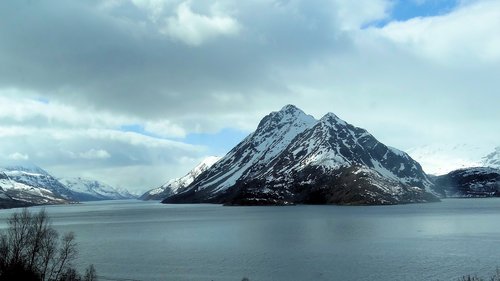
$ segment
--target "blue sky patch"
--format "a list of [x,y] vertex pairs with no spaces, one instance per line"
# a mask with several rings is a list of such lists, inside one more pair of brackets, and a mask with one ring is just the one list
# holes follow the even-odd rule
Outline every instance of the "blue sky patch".
[[415,0],[411,1],[401,0],[397,1],[392,11],[391,16],[392,20],[405,21],[412,18],[421,17],[426,17],[437,16],[449,13],[459,5],[458,0],[420,0],[422,1]]
[[240,130],[228,128],[226,128],[214,134],[200,133],[192,134],[188,134],[183,141],[190,144],[208,146],[211,150],[208,152],[215,156],[224,156],[231,149],[244,139],[248,134],[248,132],[244,132]]
[[392,21],[406,21],[413,18],[424,17],[429,17],[443,15],[448,13],[454,10],[459,4],[459,0],[399,0],[394,2],[394,5],[390,13],[390,17],[389,18],[373,22],[365,25],[364,28],[371,27],[382,27],[386,25]]
[[49,104],[50,102],[50,100],[46,98],[42,97],[38,97],[34,98],[35,101],[45,104]]
[[215,156],[224,156],[231,149],[244,139],[249,133],[240,130],[229,128],[223,129],[216,133],[190,133],[184,138],[166,138],[152,133],[145,130],[144,126],[139,124],[128,124],[126,125],[120,126],[119,130],[125,132],[131,132],[155,138],[165,139],[169,139],[183,142],[188,144],[205,146],[209,148],[208,154]]

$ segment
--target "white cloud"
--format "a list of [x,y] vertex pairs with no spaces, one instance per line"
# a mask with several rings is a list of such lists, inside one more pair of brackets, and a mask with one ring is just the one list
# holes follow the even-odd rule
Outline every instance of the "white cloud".
[[[186,162],[186,159],[198,159],[205,156],[206,151],[204,147],[187,144],[182,142],[164,139],[168,137],[184,137],[187,133],[182,127],[168,120],[145,120],[141,118],[122,116],[88,108],[80,108],[47,100],[38,100],[36,93],[12,89],[0,90],[0,98],[0,162],[12,160],[29,160],[57,176],[85,176],[102,180],[114,185],[141,192],[161,184],[168,179],[182,175],[196,164],[194,160]],[[153,137],[133,132],[121,131],[120,127],[129,124],[143,125],[145,131],[165,138]]]
[[176,124],[173,124],[171,121],[167,120],[164,120],[160,121],[148,121],[146,122],[144,127],[145,131],[152,133],[158,136],[167,137],[185,137],[187,133],[185,129],[180,126]]
[[500,24],[500,1],[475,1],[461,5],[457,10],[445,15],[430,17],[416,18],[402,22],[393,22],[381,29],[372,28],[373,31],[397,44],[400,48],[408,50],[420,56],[437,62],[456,65],[483,63],[497,63],[500,59],[500,33],[497,28]]
[[10,154],[7,158],[11,160],[27,160],[29,159],[29,155],[20,153],[18,152],[17,152]]
[[354,30],[358,29],[364,25],[374,21],[388,18],[390,9],[393,5],[392,1],[382,0],[363,0],[351,1],[335,0],[333,9],[337,15],[337,20],[342,30]]
[[[168,179],[180,176],[191,168],[192,163],[185,163],[184,158],[199,158],[206,155],[206,148],[199,146],[191,145],[176,141],[151,137],[132,132],[126,132],[110,129],[32,127],[28,122],[21,125],[0,125],[0,162],[11,160],[28,160],[42,167],[58,177],[75,176],[85,176],[98,179],[133,190],[140,191],[159,185]],[[127,174],[131,171],[137,171],[140,175]],[[23,152],[18,152],[20,148]]]
[[[456,10],[444,15],[390,23],[382,28],[362,29],[371,22],[387,18],[394,1],[374,0],[347,1],[337,0],[269,0],[247,1],[214,0],[198,1],[168,0],[108,0],[102,1],[39,1],[40,9],[26,9],[24,1],[0,1],[0,10],[13,15],[2,20],[16,29],[1,28],[0,71],[0,161],[17,152],[28,155],[30,160],[58,173],[88,173],[109,181],[136,182],[130,186],[144,185],[141,181],[159,183],[188,171],[190,164],[179,159],[197,159],[205,155],[205,148],[167,139],[179,139],[192,133],[213,133],[229,127],[251,132],[263,116],[290,102],[319,118],[330,110],[354,125],[365,127],[383,142],[403,149],[423,143],[445,142],[455,139],[473,142],[499,139],[498,122],[500,113],[493,105],[499,104],[498,80],[500,76],[499,15],[498,1],[464,1]],[[93,150],[105,150],[110,156],[102,159],[84,159],[79,155]],[[127,126],[154,135],[159,138],[124,131]],[[44,37],[48,29],[54,36]],[[37,97],[45,98],[49,101],[36,101]],[[140,181],[133,176],[140,172]]]
[[80,157],[86,159],[106,159],[111,157],[111,156],[106,150],[100,149],[91,149],[87,151],[80,153],[79,154]]
[[141,8],[149,11],[151,20],[156,21],[160,18],[164,10],[164,5],[165,5],[167,1],[163,0],[131,0],[132,3],[137,6]]
[[240,27],[237,21],[229,16],[216,14],[208,16],[196,13],[192,11],[189,2],[182,2],[177,8],[175,16],[166,19],[164,27],[159,31],[164,34],[181,41],[189,45],[196,46],[203,44],[206,41],[221,36],[232,36],[238,34]]
[[19,90],[10,88],[11,89],[0,89],[0,119],[4,125],[6,122],[17,123],[30,122],[28,123],[33,124],[55,127],[89,127],[96,128],[115,127],[123,124],[132,123],[138,120],[120,115],[96,111],[89,108],[78,108],[69,105],[56,102],[43,102],[36,99],[38,95],[32,92]]

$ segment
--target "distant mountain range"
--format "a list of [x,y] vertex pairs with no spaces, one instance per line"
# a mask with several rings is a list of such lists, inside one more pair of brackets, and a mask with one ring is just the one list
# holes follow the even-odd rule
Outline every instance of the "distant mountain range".
[[28,162],[22,162],[8,165],[6,165],[0,168],[0,208],[21,207],[34,205],[61,204],[82,201],[107,200],[133,198],[128,192],[118,190],[108,185],[91,180],[86,180],[79,178],[71,180],[59,180],[41,168]]
[[256,130],[235,147],[225,156],[207,170],[199,175],[190,185],[179,192],[165,199],[162,203],[221,203],[231,205],[279,205],[303,203],[308,204],[394,204],[439,201],[435,195],[433,182],[423,171],[420,165],[405,153],[381,143],[365,130],[354,126],[329,113],[318,121],[291,104],[277,112],[273,112],[262,119]]
[[115,188],[107,184],[94,180],[78,177],[76,178],[66,178],[60,179],[61,183],[65,185],[69,189],[72,191],[72,198],[81,201],[115,200],[128,199],[137,198],[133,195],[127,191],[122,189]]
[[[327,114],[318,120],[292,105],[287,105],[279,111],[273,112],[263,118],[255,131],[248,136],[223,157],[208,157],[182,177],[170,180],[164,184],[143,194],[139,199],[148,200],[160,200],[164,203],[214,203],[232,205],[342,204],[347,205],[377,205],[432,202],[448,197],[500,197],[500,146],[486,151],[483,147],[469,145],[427,146],[408,150],[409,154],[381,143],[366,130],[349,124],[332,113]],[[41,168],[29,163],[18,163],[0,167],[0,208],[17,207],[45,204],[64,204],[69,202],[135,198],[132,194],[91,179],[76,178],[72,179],[57,179]],[[435,171],[434,175],[426,174],[419,163],[413,157],[427,164],[425,169]]]
[[183,177],[177,178],[171,180],[159,187],[150,190],[144,193],[139,199],[144,200],[162,200],[169,196],[176,194],[181,191],[186,187],[190,185],[201,173],[205,171],[209,168],[221,158],[219,157],[211,156],[206,158]]

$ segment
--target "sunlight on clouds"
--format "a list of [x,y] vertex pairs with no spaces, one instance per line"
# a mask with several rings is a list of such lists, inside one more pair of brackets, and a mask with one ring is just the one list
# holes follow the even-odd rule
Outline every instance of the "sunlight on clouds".
[[164,34],[181,41],[189,45],[196,46],[200,45],[210,39],[220,36],[228,36],[235,35],[239,32],[240,27],[237,21],[229,16],[221,15],[215,15],[209,16],[195,13],[191,9],[188,2],[183,2],[177,7],[176,16],[168,18],[164,27],[159,31]]
[[9,154],[7,158],[11,160],[27,160],[29,159],[29,155],[20,153],[18,152],[14,152],[16,153]]
[[176,124],[173,124],[171,121],[167,120],[163,120],[159,121],[148,121],[145,123],[144,130],[155,135],[165,137],[185,137],[187,133],[185,129],[180,126]]
[[80,153],[79,154],[80,157],[86,159],[106,159],[111,157],[111,156],[106,150],[100,149],[91,149],[87,151]]
[[[95,112],[81,109],[56,102],[49,102],[41,98],[33,99],[29,97],[30,95],[20,91],[15,91],[18,97],[12,96],[0,96],[0,118],[4,123],[9,120],[13,122],[21,122],[35,123],[42,127],[44,125],[53,127],[55,126],[102,127],[117,126],[123,123],[130,122],[130,118],[113,114],[102,112]],[[0,90],[0,94],[12,92],[12,90]]]
[[[291,102],[318,118],[330,110],[354,125],[364,127],[384,142],[402,149],[422,143],[446,142],[451,139],[498,140],[499,111],[491,105],[497,104],[500,51],[500,1],[460,0],[458,5],[447,5],[453,0],[361,0],[357,1],[339,0],[269,0],[247,1],[217,0],[106,0],[102,1],[37,1],[38,9],[27,9],[24,1],[0,1],[0,10],[10,16],[1,18],[9,28],[0,28],[0,62],[0,160],[26,157],[47,169],[55,167],[68,173],[88,172],[97,175],[104,169],[107,177],[121,181],[121,173],[144,172],[140,181],[131,176],[123,181],[148,182],[181,175],[214,147],[226,149],[223,142],[213,136],[224,138],[224,129],[234,129],[245,133],[229,135],[240,137],[254,130],[263,116]],[[422,9],[396,17],[397,9],[412,9],[419,3]]]

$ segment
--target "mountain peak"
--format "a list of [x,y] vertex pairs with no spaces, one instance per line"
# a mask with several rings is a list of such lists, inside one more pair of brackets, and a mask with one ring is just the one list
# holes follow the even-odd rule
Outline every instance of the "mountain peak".
[[26,160],[13,160],[11,161],[3,164],[0,168],[1,169],[13,171],[19,171],[29,173],[33,173],[45,175],[48,175],[48,172],[47,172],[38,166],[31,162]]
[[306,116],[312,118],[310,119],[314,119],[312,116],[308,115],[303,111],[294,105],[288,104],[289,105],[285,105],[280,111],[271,113],[271,115],[275,114],[283,117],[294,116],[292,117]]
[[291,104],[288,104],[281,108],[280,112],[295,112],[299,111],[302,112],[302,110],[301,110],[297,107],[296,106]]
[[310,115],[308,115],[300,109],[293,105],[290,104],[283,107],[280,111],[276,111],[272,112],[263,118],[260,122],[258,126],[258,130],[261,129],[268,130],[269,127],[274,128],[275,126],[279,126],[286,123],[297,123],[306,124],[310,125],[316,122],[316,119]]
[[322,123],[335,124],[339,124],[346,125],[347,123],[343,120],[341,119],[333,113],[331,112],[330,112],[326,114],[320,119],[321,124]]

